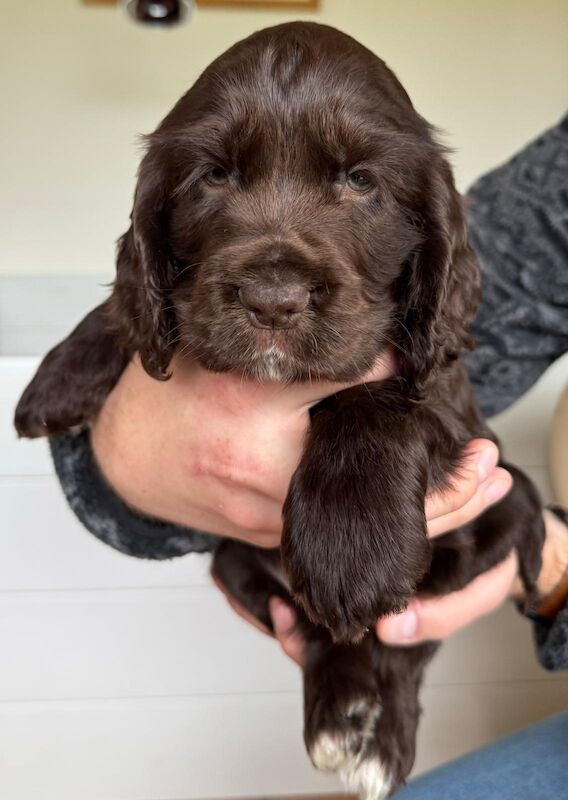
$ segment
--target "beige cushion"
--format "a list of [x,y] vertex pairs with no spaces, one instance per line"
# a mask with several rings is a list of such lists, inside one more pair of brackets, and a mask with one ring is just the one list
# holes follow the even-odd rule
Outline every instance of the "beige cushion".
[[562,393],[553,418],[550,434],[549,447],[550,466],[551,478],[555,501],[568,508],[568,385]]

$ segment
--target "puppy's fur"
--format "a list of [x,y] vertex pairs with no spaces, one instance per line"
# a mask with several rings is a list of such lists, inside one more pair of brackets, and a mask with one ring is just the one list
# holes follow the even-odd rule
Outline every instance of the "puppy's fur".
[[164,381],[174,349],[182,348],[209,369],[290,382],[320,379],[351,381],[363,375],[387,345],[396,349],[398,377],[345,391],[315,407],[302,460],[293,477],[284,507],[282,563],[286,579],[279,580],[280,555],[226,540],[216,552],[213,570],[238,600],[269,627],[268,600],[271,594],[294,600],[307,646],[305,673],[305,740],[316,767],[337,771],[368,800],[383,798],[403,781],[412,767],[419,710],[418,686],[435,644],[403,649],[386,648],[367,632],[378,616],[402,609],[416,591],[443,593],[457,589],[516,549],[527,596],[534,594],[543,535],[540,501],[530,481],[511,466],[515,485],[507,497],[474,522],[429,543],[423,504],[427,491],[442,488],[459,467],[464,445],[475,436],[494,438],[478,412],[458,355],[471,344],[467,329],[479,299],[479,271],[468,241],[463,209],[443,149],[386,64],[346,35],[322,25],[295,23],[264,30],[235,45],[209,67],[150,137],[139,175],[130,228],[119,242],[116,281],[109,301],[92,312],[65,341],[48,354],[17,407],[16,426],[22,436],[51,435],[89,424],[135,351],[150,375]]

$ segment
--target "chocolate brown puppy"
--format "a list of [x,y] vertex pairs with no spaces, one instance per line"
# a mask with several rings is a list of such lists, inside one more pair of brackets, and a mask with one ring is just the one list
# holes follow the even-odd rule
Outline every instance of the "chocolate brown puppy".
[[351,382],[364,374],[387,345],[396,349],[398,377],[341,392],[313,409],[310,432],[284,506],[282,553],[261,551],[235,541],[225,541],[215,555],[213,570],[235,597],[269,626],[268,599],[274,593],[296,604],[308,651],[305,672],[305,739],[317,767],[341,772],[349,784],[370,800],[385,797],[405,779],[413,764],[421,674],[436,645],[396,650],[382,646],[367,631],[381,615],[402,609],[416,590],[443,594],[461,587],[516,548],[527,595],[534,593],[543,536],[540,500],[529,480],[515,469],[511,494],[475,521],[432,542],[426,538],[425,493],[443,487],[459,467],[465,443],[476,436],[494,438],[478,412],[459,354],[472,343],[467,330],[479,300],[479,271],[468,241],[464,213],[443,148],[386,64],[351,38],[329,27],[297,22],[262,31],[235,45],[212,63],[149,138],[140,168],[130,227],[119,242],[116,279],[110,300],[95,310],[43,362],[16,409],[16,427],[22,436],[52,435],[89,424],[132,355],[139,352],[143,367],[158,380],[166,380],[174,349],[185,348],[207,369],[287,382],[321,379]]

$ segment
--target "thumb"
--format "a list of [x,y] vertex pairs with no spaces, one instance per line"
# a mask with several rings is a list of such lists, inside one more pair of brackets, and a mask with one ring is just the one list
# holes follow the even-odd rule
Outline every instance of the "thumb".
[[376,626],[376,634],[384,643],[394,645],[409,645],[429,640],[443,639],[482,616],[491,613],[509,597],[517,574],[517,557],[512,552],[506,559],[495,567],[471,581],[464,589],[440,597],[422,598],[415,598],[402,613],[379,619]]
[[305,643],[303,637],[295,630],[296,618],[294,610],[286,603],[277,596],[272,596],[269,601],[269,609],[273,625],[274,635],[279,642],[285,654],[301,666],[303,662]]

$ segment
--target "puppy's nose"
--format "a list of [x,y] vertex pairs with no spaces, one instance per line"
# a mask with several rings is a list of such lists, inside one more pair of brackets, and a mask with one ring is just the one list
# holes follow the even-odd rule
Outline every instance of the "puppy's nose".
[[268,284],[257,283],[239,287],[238,296],[243,307],[249,311],[251,321],[256,327],[265,328],[287,328],[295,325],[301,312],[307,307],[310,298],[309,289],[299,284]]

